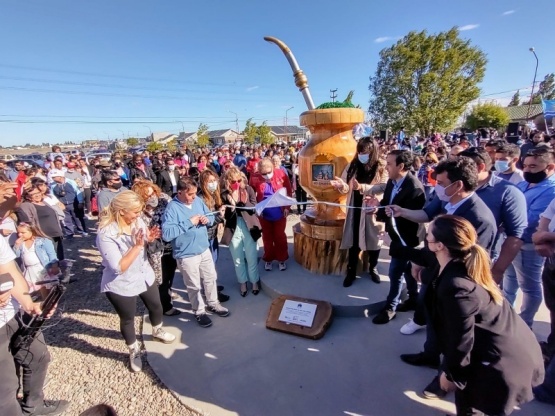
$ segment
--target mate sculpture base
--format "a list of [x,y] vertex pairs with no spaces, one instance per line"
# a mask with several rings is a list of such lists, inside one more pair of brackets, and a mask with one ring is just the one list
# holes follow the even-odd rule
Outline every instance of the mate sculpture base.
[[[290,295],[282,295],[272,301],[266,322],[266,328],[280,332],[315,340],[322,338],[327,330],[331,325],[333,317],[332,310],[332,305],[328,302],[309,299],[299,297]],[[316,304],[317,307],[313,323],[311,327],[306,327],[294,324],[286,323],[278,320],[286,300],[291,300],[297,302]]]
[[[353,126],[364,121],[364,112],[359,108],[332,108],[330,109],[310,110],[300,114],[300,124],[309,128],[311,137],[307,144],[299,153],[299,181],[304,190],[317,201],[346,205],[346,196],[332,187],[330,181],[340,176],[356,154],[356,142],[352,134]],[[340,249],[345,217],[345,208],[317,202],[314,207],[304,214],[299,225],[294,227],[294,258],[301,266],[311,272],[325,275],[346,273],[349,251]]]

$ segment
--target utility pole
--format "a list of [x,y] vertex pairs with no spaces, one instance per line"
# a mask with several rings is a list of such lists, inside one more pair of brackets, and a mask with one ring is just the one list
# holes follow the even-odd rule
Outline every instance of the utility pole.
[[236,131],[239,135],[240,131],[239,132],[238,118],[238,114],[234,112],[229,110],[229,112],[235,115],[236,116],[235,121],[236,127]]
[[332,100],[332,102],[335,102],[336,97],[337,99],[337,95],[336,93],[338,89],[336,88],[337,89],[330,90],[330,97]]

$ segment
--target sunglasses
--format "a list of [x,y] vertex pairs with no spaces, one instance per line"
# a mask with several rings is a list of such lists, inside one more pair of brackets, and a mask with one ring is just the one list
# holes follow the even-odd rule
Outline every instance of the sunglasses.
[[241,183],[242,181],[242,179],[238,179],[240,180],[233,180],[229,182],[232,184]]

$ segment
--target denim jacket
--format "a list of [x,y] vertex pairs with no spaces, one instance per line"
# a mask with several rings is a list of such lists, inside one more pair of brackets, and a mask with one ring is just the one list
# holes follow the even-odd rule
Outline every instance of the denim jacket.
[[[44,268],[50,263],[57,261],[57,257],[52,240],[46,238],[40,237],[36,237],[34,246],[36,254]],[[19,257],[21,256],[21,245],[13,249],[16,256]]]

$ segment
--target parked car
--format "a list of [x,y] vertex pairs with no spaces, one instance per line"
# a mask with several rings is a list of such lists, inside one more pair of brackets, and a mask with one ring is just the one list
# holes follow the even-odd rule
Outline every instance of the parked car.
[[4,161],[6,162],[16,160],[16,159],[13,155],[7,154],[3,154],[5,155],[0,155],[0,161]]
[[105,160],[107,161],[111,160],[112,154],[111,152],[94,152],[86,155],[85,158],[88,164],[93,158],[99,157],[101,160]]

